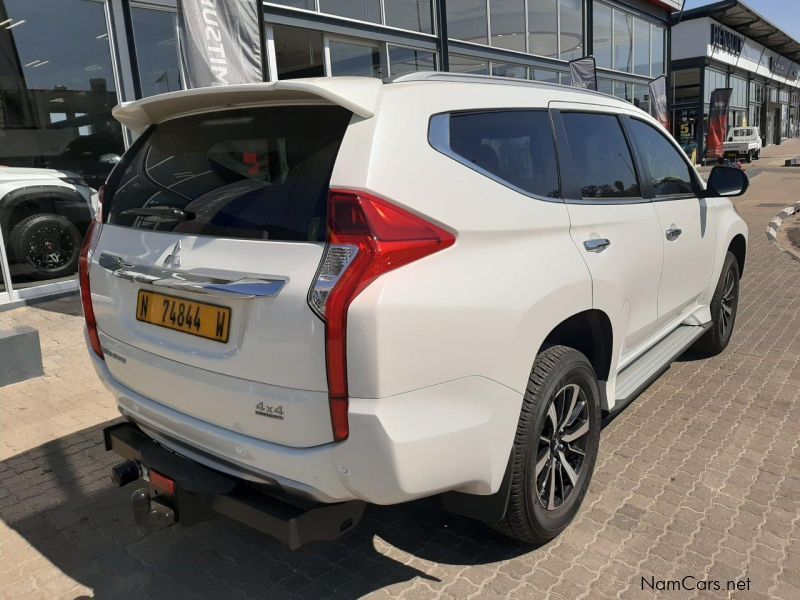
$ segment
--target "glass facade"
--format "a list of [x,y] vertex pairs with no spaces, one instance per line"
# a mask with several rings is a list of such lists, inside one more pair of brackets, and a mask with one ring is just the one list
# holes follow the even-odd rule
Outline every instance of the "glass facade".
[[[0,164],[10,167],[56,170],[48,179],[17,188],[0,198],[0,225],[8,267],[3,288],[10,282],[14,289],[20,290],[72,278],[76,272],[81,241],[92,216],[89,186],[99,187],[125,149],[121,129],[110,113],[118,99],[104,4],[87,0],[0,0],[0,49]],[[44,171],[17,171],[20,177],[40,178],[46,176]]]
[[[0,73],[0,166],[56,170],[79,210],[68,211],[57,197],[41,195],[23,204],[0,199],[0,230],[3,242],[0,257],[0,301],[71,285],[73,290],[77,252],[97,201],[96,192],[133,138],[110,115],[117,103],[183,89],[175,0],[0,0],[0,43],[3,49]],[[383,78],[442,68],[445,44],[449,71],[570,84],[567,62],[593,52],[600,68],[600,88],[646,109],[649,102],[647,81],[664,71],[666,11],[662,16],[644,0],[450,0],[445,14],[449,40],[441,40],[436,0],[269,0],[264,3],[265,77],[270,80],[349,75]],[[593,22],[588,39],[584,29]]]

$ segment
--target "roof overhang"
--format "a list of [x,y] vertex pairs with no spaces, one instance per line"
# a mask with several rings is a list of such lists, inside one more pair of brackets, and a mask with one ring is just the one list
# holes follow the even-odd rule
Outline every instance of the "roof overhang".
[[685,3],[685,0],[647,0],[649,3],[672,12],[680,11]]
[[785,32],[739,0],[722,0],[717,2],[683,12],[681,21],[707,17],[711,18],[746,37],[795,62],[800,63],[800,43]]

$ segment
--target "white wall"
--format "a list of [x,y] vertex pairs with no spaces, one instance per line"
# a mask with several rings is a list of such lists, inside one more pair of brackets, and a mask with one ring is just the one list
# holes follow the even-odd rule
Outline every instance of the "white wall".
[[776,53],[748,38],[744,38],[744,46],[740,55],[731,54],[718,47],[711,46],[711,24],[716,24],[740,37],[745,37],[710,18],[706,17],[683,22],[672,28],[672,61],[700,57],[710,57],[717,61],[772,79],[778,83],[786,83],[800,88],[800,81],[797,76],[800,72],[800,63],[791,63],[786,76],[775,76],[769,69],[770,57],[779,57]]

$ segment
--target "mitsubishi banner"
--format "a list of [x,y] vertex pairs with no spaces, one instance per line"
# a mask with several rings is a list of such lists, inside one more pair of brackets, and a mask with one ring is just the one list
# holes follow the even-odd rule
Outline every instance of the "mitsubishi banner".
[[193,88],[257,82],[262,81],[261,26],[258,3],[251,0],[178,0],[178,22],[180,33],[181,63],[187,88]]

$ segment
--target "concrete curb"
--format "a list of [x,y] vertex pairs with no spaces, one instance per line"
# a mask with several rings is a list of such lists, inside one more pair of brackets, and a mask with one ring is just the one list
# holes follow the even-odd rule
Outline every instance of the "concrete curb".
[[793,205],[785,208],[778,213],[768,224],[765,232],[768,240],[774,244],[782,251],[795,260],[800,261],[800,257],[794,252],[785,248],[779,243],[777,238],[780,228],[785,220],[792,216],[800,213],[800,202],[797,202]]

